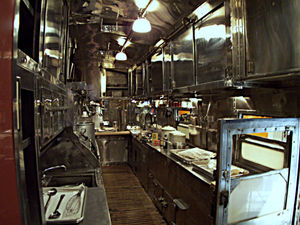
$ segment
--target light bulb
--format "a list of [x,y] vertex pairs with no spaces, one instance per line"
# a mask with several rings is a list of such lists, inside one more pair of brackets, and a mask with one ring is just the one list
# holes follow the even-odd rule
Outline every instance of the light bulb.
[[126,61],[127,59],[127,55],[123,52],[119,52],[117,53],[115,58],[117,59],[115,60],[122,61]]
[[141,8],[145,8],[149,1],[150,0],[135,0],[135,2],[138,8],[143,9]]
[[138,18],[138,19],[134,21],[133,26],[132,28],[134,32],[141,33],[146,33],[151,31],[151,25],[149,21],[145,18]]

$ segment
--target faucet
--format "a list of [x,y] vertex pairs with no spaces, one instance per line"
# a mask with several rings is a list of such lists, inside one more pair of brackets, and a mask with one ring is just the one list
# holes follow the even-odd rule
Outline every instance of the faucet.
[[48,168],[44,169],[42,172],[43,177],[45,177],[45,173],[49,171],[50,171],[62,168],[66,171],[67,167],[66,166],[62,164],[62,165],[53,166]]
[[42,186],[46,186],[46,185],[49,181],[49,179],[46,179],[46,172],[62,168],[66,171],[67,167],[64,165],[56,165],[58,166],[53,166],[45,169],[42,171],[42,175],[41,180]]

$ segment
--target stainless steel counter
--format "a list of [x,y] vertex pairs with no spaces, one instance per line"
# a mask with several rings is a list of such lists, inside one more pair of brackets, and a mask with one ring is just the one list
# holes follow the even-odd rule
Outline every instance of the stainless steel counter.
[[88,188],[87,193],[87,199],[85,209],[85,216],[83,220],[79,225],[111,225],[111,221],[105,191],[104,187],[103,186],[101,187],[94,187]]
[[204,176],[203,176],[198,173],[194,171],[193,170],[193,166],[191,165],[187,165],[182,163],[176,159],[171,156],[168,151],[167,151],[163,149],[159,146],[155,146],[151,143],[149,143],[143,140],[140,140],[134,136],[132,137],[134,138],[141,143],[145,144],[163,155],[177,164],[181,167],[188,171],[190,173],[197,178],[202,180],[208,184],[211,185],[213,181]]
[[[214,182],[202,176],[194,171],[192,166],[186,165],[180,162],[158,146],[153,146],[152,143],[147,143],[144,139],[140,140],[133,135],[128,161],[132,169],[147,193],[164,218],[171,224],[176,224],[180,225],[189,224],[199,224],[199,220],[201,217],[201,224],[206,225],[213,224],[213,213],[215,199],[214,190]],[[179,201],[178,206],[175,202]]]

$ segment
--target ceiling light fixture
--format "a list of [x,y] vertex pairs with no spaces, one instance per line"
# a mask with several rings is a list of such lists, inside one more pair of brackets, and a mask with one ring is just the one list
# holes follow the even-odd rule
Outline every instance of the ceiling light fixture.
[[150,23],[146,18],[142,17],[134,21],[133,26],[132,28],[134,32],[141,33],[146,33],[151,31],[151,25]]
[[[134,32],[141,33],[146,33],[151,31],[151,25],[149,21],[145,18],[145,15],[149,7],[153,1],[154,0],[149,0],[147,4],[143,4],[143,7],[139,14],[138,19],[135,20],[133,24],[132,29]],[[143,2],[145,2],[144,0]]]
[[117,53],[115,58],[117,59],[115,60],[122,61],[126,61],[127,59],[127,55],[123,52],[122,51]]
[[150,0],[135,0],[135,3],[138,8],[142,9],[146,7],[149,1]]

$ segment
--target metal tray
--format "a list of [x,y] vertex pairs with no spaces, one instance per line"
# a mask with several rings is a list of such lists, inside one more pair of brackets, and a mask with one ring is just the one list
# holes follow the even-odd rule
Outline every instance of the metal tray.
[[[43,188],[43,192],[44,204],[45,206],[49,197],[47,193],[50,189],[55,188],[57,189],[57,193],[53,196],[51,198],[49,202],[45,217],[47,224],[67,224],[74,223],[72,224],[80,223],[84,218],[84,212],[86,201],[86,197],[87,187],[82,184],[81,185],[75,186],[53,187],[47,187]],[[58,218],[54,219],[49,218],[50,214],[54,211],[59,201],[61,195],[65,195],[60,205],[58,211],[62,214]],[[80,195],[78,194],[80,191]]]
[[173,149],[175,150],[170,150],[170,155],[176,159],[177,160],[183,163],[183,164],[190,165],[191,165],[193,161],[192,159],[188,159],[184,158],[177,154],[180,152],[186,150],[184,149]]
[[[190,150],[192,149],[172,149],[174,150],[170,150],[170,152],[171,156],[172,156],[176,159],[183,163],[188,165],[192,165],[192,163],[196,161],[198,161],[202,160],[198,158],[192,159],[181,156],[183,155],[177,154],[184,151]],[[210,159],[211,157],[212,159],[215,155],[216,154],[209,151],[198,148],[197,149],[197,150],[209,155],[210,153],[211,155]]]

